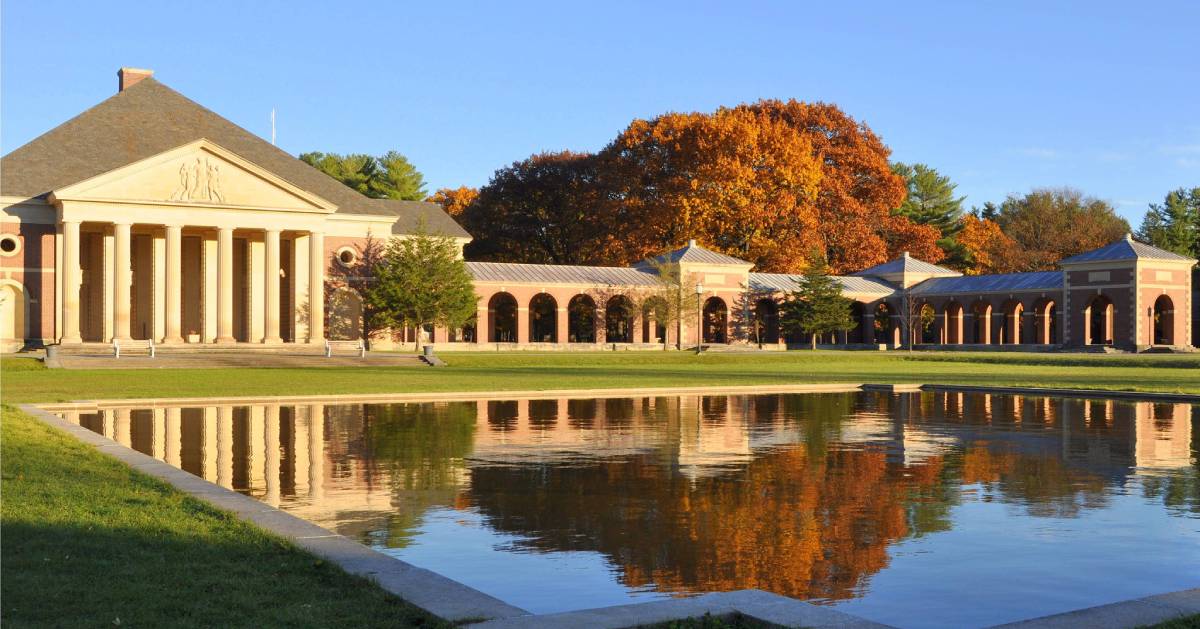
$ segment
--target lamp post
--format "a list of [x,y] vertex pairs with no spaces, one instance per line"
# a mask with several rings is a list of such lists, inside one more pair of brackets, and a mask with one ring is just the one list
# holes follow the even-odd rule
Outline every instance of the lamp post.
[[697,308],[697,338],[696,355],[700,354],[702,350],[703,336],[703,321],[701,300],[704,290],[702,283],[696,283],[695,289]]

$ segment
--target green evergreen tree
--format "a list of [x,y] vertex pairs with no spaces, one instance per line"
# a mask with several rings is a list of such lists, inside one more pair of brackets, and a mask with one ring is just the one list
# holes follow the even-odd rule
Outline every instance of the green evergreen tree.
[[316,152],[303,153],[298,158],[368,197],[418,201],[426,199],[425,184],[422,174],[402,155],[395,151],[390,151],[380,158],[365,154],[339,154]]
[[1156,246],[1183,255],[1200,258],[1200,186],[1190,189],[1180,188],[1167,194],[1162,204],[1151,204],[1137,233],[1139,238]]
[[930,225],[938,229],[941,234],[938,244],[947,254],[947,264],[965,260],[966,250],[956,242],[955,237],[962,228],[961,219],[963,212],[963,196],[955,196],[956,185],[947,177],[925,164],[909,165],[897,162],[892,165],[893,172],[905,178],[907,189],[906,199],[896,212],[920,224]]
[[[422,224],[413,235],[391,239],[381,264],[376,269],[377,279],[368,292],[368,300],[382,326],[390,328],[436,326],[456,328],[466,323],[476,312],[477,298],[472,277],[459,254],[458,244],[450,237],[428,234]],[[416,336],[415,349],[420,349],[420,333]]]
[[799,282],[799,288],[780,306],[780,327],[790,336],[802,332],[811,335],[812,348],[815,349],[818,335],[852,329],[854,325],[851,309],[852,300],[843,296],[841,283],[830,274],[828,266],[823,257],[817,257]]
[[971,212],[979,218],[985,220],[996,221],[1000,212],[999,206],[993,202],[989,201],[984,203],[982,207],[973,207]]

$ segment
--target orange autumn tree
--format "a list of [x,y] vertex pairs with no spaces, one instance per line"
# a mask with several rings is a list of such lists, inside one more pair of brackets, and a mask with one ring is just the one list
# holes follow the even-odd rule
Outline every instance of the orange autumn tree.
[[1015,259],[1018,255],[1016,242],[1002,231],[996,222],[967,213],[962,219],[962,228],[957,237],[957,242],[964,248],[968,266],[962,270],[969,275],[974,275],[1013,272],[1016,268]]
[[822,179],[814,205],[818,221],[817,239],[834,273],[852,272],[886,261],[905,251],[918,258],[936,263],[944,257],[944,252],[936,245],[941,233],[931,226],[918,224],[895,213],[906,197],[906,181],[892,171],[889,161],[890,150],[866,124],[855,120],[835,105],[826,103],[806,103],[794,100],[763,100],[737,108],[760,113],[785,123],[809,141],[815,155],[820,157]]
[[440,204],[444,211],[452,217],[457,217],[463,214],[467,209],[479,196],[479,189],[464,186],[456,188],[443,188],[438,190],[432,195],[424,200],[427,202]]
[[809,141],[782,122],[746,109],[721,109],[712,114],[669,113],[650,120],[635,120],[601,154],[602,174],[618,210],[607,215],[611,231],[623,234],[613,257],[626,262],[648,257],[695,237],[709,247],[753,262],[760,270],[800,270],[803,260],[794,253],[806,249],[819,220],[812,208],[821,180],[819,158]]

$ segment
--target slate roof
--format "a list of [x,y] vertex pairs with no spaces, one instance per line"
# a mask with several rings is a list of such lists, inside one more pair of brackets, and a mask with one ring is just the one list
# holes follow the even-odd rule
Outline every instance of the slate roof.
[[[843,292],[858,294],[870,294],[882,296],[892,295],[895,291],[895,287],[888,283],[874,278],[854,276],[833,276],[842,284]],[[799,289],[800,275],[763,273],[749,273],[750,289],[755,290],[772,290],[788,293]]]
[[865,269],[852,274],[856,276],[878,276],[903,273],[949,275],[960,275],[957,271],[936,265],[912,257],[906,252],[901,256],[888,262]]
[[1059,264],[1067,264],[1102,261],[1114,261],[1144,259],[1186,261],[1194,259],[1181,255],[1134,240],[1128,233],[1125,238],[1105,246],[1064,259]]
[[203,138],[229,150],[300,188],[336,204],[338,213],[399,216],[402,226],[414,225],[423,216],[429,231],[456,237],[471,237],[437,205],[417,202],[382,201],[366,197],[152,78],[146,78],[0,158],[0,194],[30,198],[43,196],[54,190],[82,181]]
[[698,245],[695,240],[690,240],[686,246],[652,258],[639,264],[642,267],[649,266],[653,263],[661,264],[682,262],[708,264],[747,265],[752,264],[740,259],[710,250]]
[[486,262],[466,262],[469,271],[475,280],[538,284],[581,284],[623,286],[658,286],[657,276],[651,271],[625,267],[604,267]]
[[930,278],[910,288],[912,294],[935,295],[993,292],[1021,292],[1045,290],[1061,290],[1063,286],[1063,275],[1061,271],[1034,272],[988,275]]

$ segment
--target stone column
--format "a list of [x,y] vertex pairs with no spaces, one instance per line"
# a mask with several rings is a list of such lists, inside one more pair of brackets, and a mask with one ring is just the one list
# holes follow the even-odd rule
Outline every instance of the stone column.
[[182,343],[183,339],[181,334],[182,298],[182,286],[181,282],[182,268],[182,225],[167,225],[165,229],[166,266],[165,291],[165,343]]
[[516,323],[517,333],[516,342],[519,344],[526,344],[530,342],[530,330],[531,326],[529,310],[528,307],[522,307],[518,306],[516,313],[517,320]]
[[131,306],[131,286],[132,282],[131,265],[131,246],[130,223],[114,223],[114,287],[113,291],[114,309],[114,338],[120,340],[127,340],[131,338],[130,330],[131,322],[130,312]]
[[311,232],[309,239],[309,261],[310,265],[309,276],[309,342],[315,344],[324,342],[324,283],[325,271],[324,234],[320,232]]
[[63,248],[61,288],[62,294],[61,314],[63,330],[60,335],[60,343],[82,343],[80,328],[79,296],[80,288],[80,223],[76,221],[62,221]]
[[264,234],[265,246],[265,321],[264,344],[281,343],[280,328],[280,230],[267,229]]
[[235,342],[233,334],[233,227],[222,227],[218,229],[217,282],[217,331],[216,344],[231,344]]

